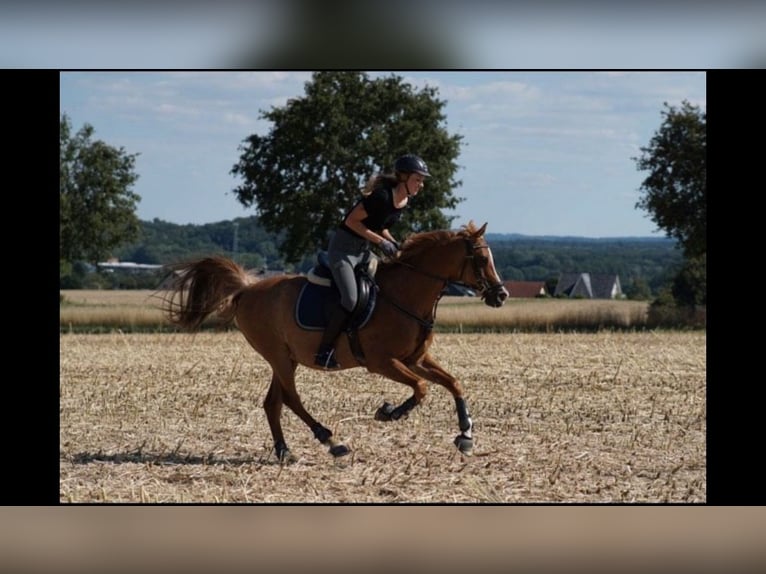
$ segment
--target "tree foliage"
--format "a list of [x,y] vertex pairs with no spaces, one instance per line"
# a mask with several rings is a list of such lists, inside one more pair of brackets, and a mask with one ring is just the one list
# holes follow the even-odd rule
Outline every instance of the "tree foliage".
[[685,260],[681,269],[672,282],[671,292],[676,303],[684,306],[693,307],[706,304],[706,253],[698,257],[690,258]]
[[643,194],[635,206],[649,212],[654,222],[669,236],[678,240],[687,257],[698,257],[706,253],[706,113],[685,100],[679,109],[665,104],[663,123],[653,136],[649,145],[641,148],[642,155],[635,159],[639,170],[649,172],[641,187]]
[[141,198],[130,189],[138,177],[134,171],[134,165],[137,154],[127,154],[123,148],[116,149],[100,140],[93,140],[94,128],[87,123],[73,136],[70,119],[64,113],[60,120],[60,262],[72,263],[78,261],[86,261],[94,264],[107,258],[115,248],[126,242],[136,240],[140,227],[135,211],[137,203]]
[[[181,225],[163,221],[156,218],[152,221],[142,221],[140,239],[133,243],[126,244],[115,253],[121,260],[164,265],[173,264],[187,259],[214,254],[228,256],[249,269],[283,269],[294,272],[294,267],[288,265],[277,249],[277,237],[267,232],[259,222],[256,216],[200,225],[188,224]],[[306,272],[315,261],[316,253],[311,253],[310,258],[300,269]]]
[[331,71],[315,73],[305,87],[305,96],[289,100],[285,106],[261,112],[261,117],[274,124],[267,135],[250,135],[240,147],[241,156],[230,172],[244,181],[233,192],[245,207],[254,206],[261,222],[268,231],[281,234],[280,250],[291,263],[326,245],[327,238],[353,204],[368,177],[380,171],[389,171],[396,157],[405,153],[416,153],[425,159],[432,174],[422,192],[413,201],[393,233],[403,235],[408,232],[447,228],[454,217],[445,216],[443,209],[454,209],[462,199],[454,196],[452,190],[462,183],[453,179],[462,136],[449,134],[443,124],[445,102],[438,99],[436,89],[427,86],[418,92],[396,75],[373,80],[362,72]]
[[626,238],[604,239],[580,238],[551,238],[519,237],[512,240],[504,239],[502,235],[488,234],[495,265],[503,280],[545,281],[551,294],[561,272],[582,272],[618,275],[625,293],[638,297],[633,284],[637,279],[647,285],[641,289],[641,296],[647,296],[646,290],[657,292],[665,285],[669,283],[682,264],[682,257],[677,247],[677,241],[665,238],[634,239]]
[[[546,281],[549,292],[553,292],[561,272],[613,273],[619,275],[625,294],[635,298],[648,298],[647,290],[656,293],[664,286],[670,284],[684,261],[676,241],[666,238],[587,238],[522,236],[490,233],[487,238],[492,247],[495,266],[503,280]],[[116,249],[114,254],[122,261],[168,265],[193,257],[217,254],[231,257],[253,273],[280,270],[305,274],[316,264],[316,251],[308,251],[298,263],[288,263],[278,248],[281,236],[266,231],[256,215],[233,220],[199,225],[170,223],[157,219],[141,222],[140,239]]]

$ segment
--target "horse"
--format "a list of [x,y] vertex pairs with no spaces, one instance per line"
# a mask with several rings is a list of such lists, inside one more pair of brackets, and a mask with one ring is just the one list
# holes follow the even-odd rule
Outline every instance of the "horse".
[[[359,346],[352,345],[351,334],[336,341],[336,356],[341,366],[329,372],[360,367],[412,388],[412,395],[396,407],[386,402],[374,413],[377,421],[396,421],[405,416],[425,398],[428,381],[441,385],[454,396],[460,433],[453,440],[460,453],[471,455],[473,447],[472,422],[461,384],[438,364],[428,352],[434,338],[433,328],[437,305],[449,283],[460,283],[475,290],[489,307],[501,307],[509,295],[495,268],[490,248],[484,237],[487,223],[478,229],[472,221],[457,231],[440,230],[415,233],[406,238],[396,256],[380,260],[374,275],[374,288],[378,295],[375,307],[368,321],[354,333]],[[272,370],[271,382],[262,405],[271,431],[276,457],[280,462],[296,460],[285,440],[280,420],[283,404],[300,418],[335,458],[346,455],[351,451],[306,410],[296,389],[295,376],[298,365],[314,369],[325,370],[314,365],[314,355],[320,341],[321,332],[308,330],[297,324],[295,310],[300,292],[308,280],[306,276],[285,274],[257,280],[231,259],[217,255],[171,265],[171,283],[164,297],[163,310],[170,323],[186,331],[198,331],[209,316],[216,316],[225,324],[234,324],[254,350],[268,362]]]

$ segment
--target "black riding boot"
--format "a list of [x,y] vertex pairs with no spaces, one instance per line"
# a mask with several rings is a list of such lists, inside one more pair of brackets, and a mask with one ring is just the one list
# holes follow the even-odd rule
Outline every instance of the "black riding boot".
[[315,364],[332,370],[341,366],[336,362],[334,343],[348,322],[349,314],[339,303],[333,310],[326,327],[317,353],[315,356]]

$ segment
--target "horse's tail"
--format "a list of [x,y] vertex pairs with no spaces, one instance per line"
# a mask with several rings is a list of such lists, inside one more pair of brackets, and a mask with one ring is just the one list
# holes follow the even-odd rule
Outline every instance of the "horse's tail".
[[252,282],[245,270],[235,262],[222,256],[213,256],[180,263],[170,266],[170,287],[164,298],[163,311],[170,322],[188,331],[196,331],[208,316],[215,313],[226,323],[233,319],[236,308],[237,295]]

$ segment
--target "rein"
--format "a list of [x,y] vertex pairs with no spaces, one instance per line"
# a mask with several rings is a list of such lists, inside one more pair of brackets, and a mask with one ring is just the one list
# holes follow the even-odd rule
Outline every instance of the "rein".
[[[379,296],[388,301],[395,307],[404,314],[413,319],[429,331],[433,329],[437,307],[444,293],[444,289],[450,282],[470,288],[470,285],[460,281],[451,281],[449,277],[440,276],[418,268],[411,264],[395,259],[393,262],[417,273],[438,281],[444,282],[441,293],[434,302],[431,314],[431,320],[426,320],[422,319],[412,312],[403,307],[395,301],[380,292]],[[502,288],[502,284],[491,285],[478,264],[474,252],[487,246],[473,244],[465,238],[466,254],[460,274],[461,279],[465,272],[465,268],[470,258],[475,276],[479,278],[479,287],[483,294],[482,299],[486,293],[491,293]]]
[[431,331],[435,322],[436,307],[441,298],[441,294],[435,301],[431,315],[433,319],[429,320],[422,319],[412,312],[398,304],[397,302],[385,296],[383,293],[379,292],[380,297],[388,301],[401,312],[414,320],[427,330]]
[[[432,330],[435,322],[436,309],[442,296],[441,293],[435,300],[433,306],[430,320],[421,318],[411,311],[402,306],[394,300],[384,294],[383,292],[379,291],[379,296],[387,301],[405,315],[414,320],[429,332]],[[449,283],[449,278],[430,273],[416,267],[411,264],[397,260],[393,260],[393,262],[415,272],[435,280],[443,282],[443,288]]]

